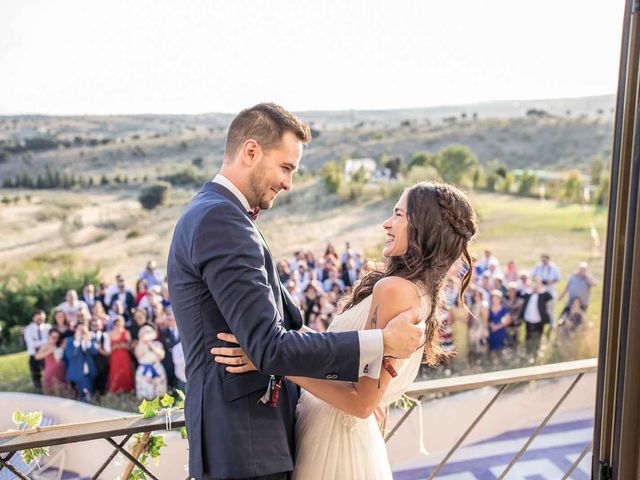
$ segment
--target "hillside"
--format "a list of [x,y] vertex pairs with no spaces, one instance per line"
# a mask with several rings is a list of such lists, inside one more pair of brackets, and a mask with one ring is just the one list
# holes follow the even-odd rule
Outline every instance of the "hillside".
[[[312,124],[316,136],[304,156],[304,166],[315,170],[326,161],[365,156],[377,158],[384,154],[409,158],[414,151],[435,151],[453,142],[470,145],[482,164],[498,158],[511,168],[540,168],[551,170],[574,168],[587,171],[590,160],[595,155],[610,157],[613,120],[613,96],[591,98],[500,102],[473,105],[419,109],[379,111],[301,112],[300,116]],[[43,173],[46,166],[69,173],[94,176],[118,174],[142,180],[175,171],[195,162],[205,175],[214,172],[220,160],[224,145],[225,129],[232,115],[216,114],[192,115],[81,116],[71,117],[21,116],[0,117],[0,180],[27,172],[34,176]]]

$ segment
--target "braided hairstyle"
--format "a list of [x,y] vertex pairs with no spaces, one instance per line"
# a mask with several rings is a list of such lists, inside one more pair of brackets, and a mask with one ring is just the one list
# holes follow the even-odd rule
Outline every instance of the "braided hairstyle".
[[404,254],[387,258],[384,270],[371,271],[355,287],[352,293],[343,300],[343,308],[348,309],[358,304],[373,292],[374,284],[383,278],[391,276],[399,276],[426,288],[430,299],[431,309],[426,321],[426,338],[424,360],[431,365],[435,365],[452,354],[442,349],[440,345],[441,320],[437,313],[442,308],[440,294],[448,273],[457,261],[462,259],[465,264],[459,297],[460,304],[465,306],[464,293],[471,280],[471,258],[468,251],[468,244],[476,234],[478,227],[477,217],[465,194],[453,186],[443,183],[421,182],[405,190],[407,196],[408,248]]

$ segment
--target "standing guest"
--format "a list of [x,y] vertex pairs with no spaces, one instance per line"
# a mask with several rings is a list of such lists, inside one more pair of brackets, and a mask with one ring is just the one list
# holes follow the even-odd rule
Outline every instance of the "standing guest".
[[326,247],[324,255],[325,261],[327,261],[330,259],[336,264],[338,263],[339,259],[338,253],[336,248],[333,244],[329,243],[328,243]]
[[540,277],[543,284],[552,297],[556,297],[556,285],[561,276],[559,268],[550,260],[550,256],[547,254],[541,254],[541,262],[534,267],[531,273],[531,277]]
[[510,323],[507,329],[508,340],[511,345],[517,345],[522,322],[522,313],[524,301],[522,297],[518,293],[516,282],[510,282],[507,286],[507,293],[504,299],[504,303],[507,308],[509,308]]
[[529,275],[527,271],[523,271],[519,273],[519,278],[517,282],[517,288],[519,295],[523,295],[531,292],[531,285]]
[[186,384],[185,361],[182,343],[178,343],[173,347],[172,352],[173,362],[175,371],[176,383],[175,388],[182,391],[186,393]]
[[130,328],[132,347],[133,349],[137,345],[139,338],[139,331],[143,326],[148,325],[154,327],[153,323],[148,320],[148,312],[146,308],[138,307],[133,310],[133,321]]
[[489,313],[489,305],[480,289],[476,288],[473,293],[468,316],[468,329],[467,333],[468,351],[470,357],[476,357],[487,352],[488,346],[489,327],[488,323]]
[[165,281],[162,286],[161,293],[161,304],[164,309],[172,307],[171,306],[170,295],[168,287],[168,285]]
[[306,263],[309,269],[315,269],[316,267],[316,260],[314,255],[312,251],[311,250],[307,250],[304,254],[305,263]]
[[281,261],[277,263],[277,270],[281,283],[286,284],[290,277],[291,273],[289,266],[287,262],[283,260],[281,260]]
[[517,267],[515,261],[511,260],[507,263],[506,268],[504,274],[504,279],[507,284],[511,282],[516,282],[518,279],[518,272]]
[[135,302],[137,307],[139,305],[141,300],[146,296],[148,291],[148,287],[145,279],[141,278],[137,281],[136,286],[136,293]]
[[76,391],[80,401],[90,401],[94,390],[94,380],[97,374],[94,357],[98,353],[95,344],[89,332],[83,323],[78,323],[75,330],[73,338],[69,338],[66,344],[64,355],[67,367],[66,374],[66,378],[73,386]]
[[92,319],[99,319],[106,330],[108,331],[113,327],[112,323],[111,318],[107,315],[101,302],[96,302],[93,307],[91,313]]
[[66,389],[66,368],[63,360],[64,352],[65,340],[63,336],[55,327],[50,330],[47,343],[40,348],[35,356],[37,360],[42,360],[44,364],[42,383],[42,392],[46,395],[61,395],[65,393]]
[[114,321],[114,326],[110,334],[111,353],[110,357],[108,381],[108,388],[110,392],[115,394],[125,392],[131,392],[134,388],[134,381],[131,357],[131,338],[129,333],[125,327],[125,319],[121,316],[117,316]]
[[33,315],[31,323],[24,328],[24,338],[27,348],[29,356],[29,366],[34,387],[36,393],[42,393],[42,388],[41,378],[44,365],[43,360],[36,358],[36,354],[40,348],[47,343],[49,332],[52,326],[45,323],[46,315],[43,310],[36,310]]
[[309,325],[308,324],[311,315],[315,307],[317,306],[320,293],[317,286],[317,282],[310,282],[303,291],[302,302],[301,302],[304,314],[305,324]]
[[350,242],[345,242],[345,249],[340,258],[340,263],[343,264],[347,263],[348,260],[353,258],[354,254],[354,252],[350,244]]
[[83,287],[81,299],[87,306],[90,311],[93,307],[93,306],[97,300],[95,293],[95,286],[92,284],[87,284]]
[[542,280],[542,282],[551,296],[551,299],[547,305],[551,328],[555,328],[556,319],[555,314],[555,304],[554,299],[557,297],[556,286],[561,277],[559,268],[550,260],[550,256],[547,254],[541,254],[541,262],[534,267],[531,274],[532,277],[539,276]]
[[585,315],[580,297],[574,297],[570,303],[569,308],[566,312],[563,313],[559,322],[559,333],[566,336],[572,333],[585,323]]
[[358,272],[355,266],[355,262],[353,258],[349,258],[343,265],[343,269],[342,280],[346,289],[350,288],[355,284],[358,279]]
[[526,327],[526,345],[528,354],[537,354],[539,348],[544,325],[550,323],[550,317],[548,311],[548,304],[552,298],[550,293],[546,291],[540,277],[534,277],[533,279],[531,292],[523,294],[523,303],[522,318],[524,319]]
[[117,289],[112,295],[110,300],[110,304],[113,304],[114,301],[119,300],[124,306],[125,311],[129,312],[136,306],[136,302],[135,298],[130,290],[126,285],[124,278],[120,274],[117,278]]
[[73,336],[73,331],[70,327],[67,318],[66,313],[62,310],[55,310],[53,327],[59,332],[63,339]]
[[66,297],[66,301],[60,304],[57,309],[64,311],[66,315],[71,329],[74,329],[80,320],[81,316],[84,312],[89,312],[89,309],[87,305],[84,301],[78,299],[78,293],[72,289],[67,291]]
[[484,250],[484,256],[476,262],[476,266],[477,274],[480,275],[489,269],[492,264],[495,269],[499,269],[500,265],[498,259],[494,256],[490,250]]
[[493,290],[492,285],[491,277],[489,272],[484,272],[480,277],[478,287],[484,297],[484,300],[490,305],[490,292]]
[[124,319],[127,326],[131,326],[131,315],[130,311],[126,311],[123,303],[117,298],[111,305],[109,312],[110,321],[107,324],[107,330],[111,331],[116,317],[122,316]]
[[167,392],[167,381],[166,374],[161,362],[165,355],[164,349],[161,343],[157,341],[157,336],[155,328],[146,324],[140,329],[139,336],[139,341],[135,348],[135,355],[138,361],[138,366],[136,372],[136,398],[152,400],[157,396],[161,396]]
[[498,274],[494,277],[493,282],[493,289],[496,290],[500,290],[503,295],[503,296],[507,294],[507,289],[504,283],[504,278],[502,274]]
[[110,297],[107,297],[108,286],[105,282],[99,282],[98,287],[96,298],[102,305],[104,311],[108,313],[110,305],[109,303]]
[[171,309],[166,309],[162,316],[162,321],[157,324],[159,335],[158,339],[163,346],[165,351],[165,355],[162,361],[167,377],[167,383],[169,389],[177,388],[176,379],[175,366],[173,360],[173,348],[178,344],[180,339],[175,320]]
[[329,292],[334,284],[338,284],[343,291],[345,286],[343,280],[339,278],[337,268],[331,268],[328,272],[327,277],[323,284],[323,290]]
[[581,307],[583,311],[586,311],[589,303],[591,289],[596,283],[595,279],[588,273],[588,264],[585,262],[580,262],[578,271],[573,273],[569,276],[567,284],[565,288],[558,298],[560,301],[568,294],[568,301],[562,313],[564,314],[570,310],[571,301],[575,298],[579,298],[581,303]]
[[503,304],[503,293],[499,290],[496,289],[491,292],[491,302],[489,310],[489,350],[494,351],[501,350],[505,347],[507,339],[507,332],[506,328],[510,322],[509,308]]
[[97,353],[94,358],[97,374],[95,380],[95,391],[103,396],[107,391],[107,386],[109,371],[111,348],[110,336],[105,331],[103,321],[99,318],[93,318],[91,322],[91,329],[92,337],[95,343]]
[[149,289],[155,286],[162,286],[163,281],[163,277],[161,271],[157,268],[157,264],[155,260],[149,260],[147,264],[146,269],[141,273],[139,278],[145,280]]

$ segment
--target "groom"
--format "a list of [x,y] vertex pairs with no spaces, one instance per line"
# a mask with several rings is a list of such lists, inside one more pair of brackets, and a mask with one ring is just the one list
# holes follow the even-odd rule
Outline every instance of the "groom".
[[[332,380],[357,381],[360,376],[379,377],[383,354],[405,359],[420,346],[424,332],[414,315],[399,315],[382,330],[334,333],[300,333],[302,318],[287,290],[281,285],[270,250],[253,220],[257,209],[269,209],[280,191],[291,189],[293,175],[299,164],[303,147],[311,138],[309,127],[279,105],[264,103],[245,110],[236,116],[229,127],[221,171],[211,182],[207,182],[189,204],[176,225],[168,259],[168,281],[173,308],[185,354],[187,381],[185,412],[189,442],[189,475],[197,479],[289,479],[296,450],[293,435],[298,390],[293,383],[282,380],[280,388],[273,388],[273,375],[298,375]],[[258,371],[236,374],[225,372],[225,366],[214,362],[209,352],[214,347],[231,346],[216,337],[221,332],[232,332]]]

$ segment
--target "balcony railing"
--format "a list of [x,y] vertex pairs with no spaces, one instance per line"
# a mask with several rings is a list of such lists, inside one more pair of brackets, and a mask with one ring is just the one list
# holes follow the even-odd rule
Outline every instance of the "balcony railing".
[[[498,480],[504,479],[509,472],[521,457],[573,390],[578,383],[586,373],[596,372],[597,360],[593,358],[568,362],[492,372],[444,379],[415,382],[406,393],[407,396],[418,401],[411,405],[385,436],[385,441],[389,440],[407,420],[418,405],[420,401],[437,394],[444,394],[471,390],[489,386],[497,387],[497,391],[429,475],[428,479],[432,480],[445,465],[499,398],[510,385],[526,382],[557,378],[568,376],[575,376],[574,380],[555,403],[546,416],[530,435],[528,439],[499,476]],[[562,478],[564,480],[569,477],[591,449],[592,445],[590,442],[583,450]]]
[[[503,480],[545,426],[585,374],[596,371],[596,358],[569,362],[501,371],[437,380],[421,381],[413,384],[406,395],[419,401],[437,394],[446,394],[476,389],[488,386],[498,387],[494,395],[429,475],[428,479],[433,479],[446,464],[452,456],[508,387],[519,383],[571,376],[575,378],[504,470],[498,478]],[[28,474],[20,471],[8,462],[18,451],[31,448],[75,443],[99,439],[104,439],[113,447],[113,451],[99,467],[91,478],[96,479],[114,459],[119,452],[129,460],[129,470],[134,466],[140,468],[149,479],[157,480],[158,477],[151,473],[139,460],[135,450],[128,451],[125,446],[135,433],[167,430],[166,418],[162,416],[145,419],[139,414],[120,418],[41,427],[33,429],[0,433],[0,471],[5,467],[20,479],[29,479]],[[415,403],[406,411],[385,436],[385,441],[389,440],[411,416],[418,403]],[[591,449],[590,443],[584,449],[565,474],[563,480],[568,478]],[[185,425],[182,411],[172,414],[171,428],[179,428]]]

